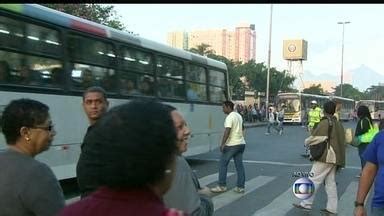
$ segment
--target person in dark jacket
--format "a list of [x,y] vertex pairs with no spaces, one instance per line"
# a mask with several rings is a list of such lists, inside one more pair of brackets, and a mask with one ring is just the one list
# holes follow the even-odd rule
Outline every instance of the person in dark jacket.
[[[359,120],[358,120],[355,131],[355,136],[356,138],[362,135],[367,132],[370,128],[371,124],[373,127],[373,123],[371,117],[370,112],[367,106],[363,105],[362,105],[358,107],[357,114]],[[369,143],[360,143],[358,147],[358,153],[360,158],[361,164],[361,168],[363,169],[365,162],[364,158],[362,156],[366,148]],[[360,175],[357,176],[360,177]]]
[[[83,94],[83,104],[84,111],[87,116],[89,122],[89,126],[84,137],[84,141],[92,129],[94,125],[107,111],[109,104],[107,99],[105,90],[101,87],[97,86],[92,86],[85,90]],[[85,165],[86,162],[83,156],[84,142],[81,145],[81,151],[78,162],[76,168],[76,173],[78,185],[80,192],[81,198],[85,197],[95,190],[96,190],[95,183],[95,179],[91,177],[90,173],[87,173],[87,169]]]

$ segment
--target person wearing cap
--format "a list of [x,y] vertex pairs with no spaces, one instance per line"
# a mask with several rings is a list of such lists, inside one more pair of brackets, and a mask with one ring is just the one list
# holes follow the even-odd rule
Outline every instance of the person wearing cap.
[[312,131],[317,125],[320,121],[322,116],[322,111],[320,107],[318,105],[316,100],[311,101],[311,103],[312,107],[308,113],[308,129],[311,134]]
[[[311,133],[316,127],[320,121],[322,117],[322,111],[320,107],[318,105],[316,100],[312,100],[311,103],[311,108],[308,113],[308,131]],[[305,148],[305,154],[302,154],[303,157],[309,157],[309,146],[304,146]]]

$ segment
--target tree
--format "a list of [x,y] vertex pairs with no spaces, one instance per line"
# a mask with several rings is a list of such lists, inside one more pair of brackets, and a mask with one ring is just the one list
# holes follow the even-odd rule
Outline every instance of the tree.
[[215,51],[209,48],[211,47],[211,46],[207,44],[203,43],[195,47],[189,49],[189,51],[203,56],[207,56],[210,55],[215,54]]
[[[267,74],[267,67],[262,63],[257,63],[253,60],[251,60],[246,63],[239,62],[235,62],[224,57],[216,54],[210,49],[210,45],[204,43],[188,50],[201,55],[205,55],[210,58],[223,62],[227,65],[229,80],[229,88],[233,95],[233,98],[240,98],[240,99],[244,97],[244,91],[247,90],[262,92],[266,92]],[[277,95],[278,92],[296,92],[297,90],[291,88],[295,78],[287,73],[287,71],[279,71],[275,68],[270,68],[270,95]],[[250,86],[246,86],[239,78],[245,76]]]
[[[365,99],[378,100],[384,100],[384,86],[378,86],[372,85],[371,87],[367,88],[364,94]],[[343,90],[344,92],[344,89]]]
[[114,6],[108,6],[96,4],[41,4],[44,6],[66,13],[79,17],[98,23],[104,25],[120,30],[125,30],[126,28],[124,24],[119,20],[122,17],[117,15],[116,11],[114,10]]
[[[350,98],[355,100],[359,100],[363,98],[364,96],[364,94],[350,84],[343,84],[343,94],[342,96],[346,98]],[[334,88],[334,95],[339,96],[340,96],[340,86],[342,85],[339,85]]]
[[[250,82],[250,86],[251,90],[255,90],[259,92],[266,92],[267,80],[267,67],[262,63],[256,63],[253,59],[244,64],[239,64],[235,69],[240,76],[246,76]],[[279,71],[275,68],[271,67],[270,70],[270,95],[276,95],[280,92],[291,92],[295,90],[290,87],[292,85],[295,79],[294,77],[290,75],[285,71]]]
[[317,85],[314,84],[309,87],[304,89],[303,88],[303,93],[311,94],[320,95],[324,95],[324,91],[322,87],[321,88],[321,84],[317,84]]

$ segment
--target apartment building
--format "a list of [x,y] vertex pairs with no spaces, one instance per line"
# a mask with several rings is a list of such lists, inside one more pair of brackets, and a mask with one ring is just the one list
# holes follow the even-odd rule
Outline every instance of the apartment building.
[[172,32],[168,33],[167,38],[167,42],[170,46],[182,49],[189,49],[195,47],[204,43],[209,45],[216,55],[220,55],[232,60],[236,61],[247,62],[252,59],[256,60],[256,40],[255,25],[244,24],[237,25],[234,31],[230,31],[226,29],[197,30],[189,32]]

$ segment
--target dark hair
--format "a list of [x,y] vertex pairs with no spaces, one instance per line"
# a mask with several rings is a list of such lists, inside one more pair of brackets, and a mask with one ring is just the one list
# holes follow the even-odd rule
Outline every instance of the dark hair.
[[49,107],[46,105],[38,101],[29,99],[19,99],[17,100],[12,100],[5,108],[2,115],[1,120],[1,127],[7,143],[9,145],[14,145],[20,137],[20,131],[21,127],[32,127],[37,125],[42,124],[46,121],[49,115]]
[[86,95],[91,92],[97,92],[101,94],[102,94],[102,95],[105,100],[106,101],[107,101],[106,92],[102,87],[98,86],[93,86],[89,87],[84,91],[83,96],[83,102],[84,100]]
[[224,101],[223,103],[226,107],[230,107],[233,111],[234,107],[234,103],[230,101]]
[[154,184],[163,179],[168,165],[172,162],[177,151],[176,142],[176,133],[170,113],[169,108],[162,103],[147,99],[136,99],[131,102],[114,107],[103,116],[94,126],[84,141],[83,154],[86,168],[88,173],[92,173],[96,186],[107,186],[113,188],[132,188],[145,187],[149,184]]
[[336,107],[336,103],[333,101],[326,101],[328,102],[324,103],[323,108],[325,113],[331,115],[333,115],[335,113]]
[[359,106],[357,110],[357,114],[358,118],[362,119],[366,117],[369,119],[372,124],[372,121],[369,109],[367,106],[363,105],[362,105],[360,106]]
[[172,111],[177,110],[174,106],[168,104],[164,104],[166,111],[167,109],[170,114]]

